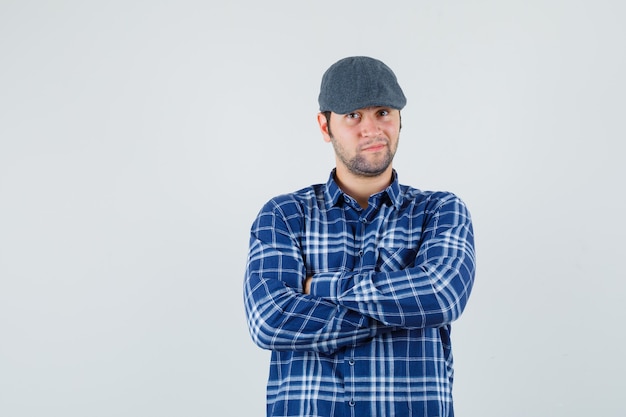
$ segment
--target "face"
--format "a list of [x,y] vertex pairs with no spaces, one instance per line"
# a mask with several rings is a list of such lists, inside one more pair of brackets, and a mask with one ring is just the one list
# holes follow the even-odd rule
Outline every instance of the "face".
[[400,126],[400,114],[398,110],[386,107],[369,107],[364,109],[360,109],[348,114],[340,114],[332,113],[330,119],[330,127],[323,114],[318,114],[318,121],[325,141],[332,143],[336,154],[337,167],[339,171],[345,170],[354,175],[362,177],[372,177],[380,175],[391,169],[391,164],[398,146]]

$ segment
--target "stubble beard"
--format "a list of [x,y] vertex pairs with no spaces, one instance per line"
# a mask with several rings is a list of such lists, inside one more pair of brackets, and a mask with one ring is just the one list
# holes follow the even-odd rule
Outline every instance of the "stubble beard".
[[[348,171],[357,176],[366,177],[374,177],[380,175],[385,172],[392,162],[397,148],[398,141],[396,141],[396,145],[393,149],[389,146],[385,147],[384,154],[382,158],[373,161],[360,153],[350,158],[346,153],[344,148],[339,145],[333,136],[330,136],[337,157],[341,161]],[[388,145],[389,145],[389,141],[385,141]]]

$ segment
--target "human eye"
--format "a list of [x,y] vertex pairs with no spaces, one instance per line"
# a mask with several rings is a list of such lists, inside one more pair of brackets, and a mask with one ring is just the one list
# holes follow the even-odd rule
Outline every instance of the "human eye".
[[351,119],[355,120],[359,118],[360,117],[359,113],[355,112],[351,112],[353,113],[349,113],[345,116],[349,119]]
[[378,112],[379,116],[384,117],[389,115],[390,113],[391,112],[387,109],[380,109]]

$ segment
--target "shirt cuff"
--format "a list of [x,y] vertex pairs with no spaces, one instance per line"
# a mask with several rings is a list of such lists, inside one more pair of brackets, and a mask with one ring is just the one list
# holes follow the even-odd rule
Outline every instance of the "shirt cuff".
[[317,297],[323,298],[332,302],[336,302],[341,291],[341,281],[346,279],[342,272],[329,272],[325,273],[317,273],[311,278],[310,294]]

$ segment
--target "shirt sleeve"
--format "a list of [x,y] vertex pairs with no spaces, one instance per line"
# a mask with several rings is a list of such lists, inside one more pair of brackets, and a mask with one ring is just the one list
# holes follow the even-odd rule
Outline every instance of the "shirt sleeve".
[[422,236],[416,252],[414,263],[403,269],[393,269],[394,262],[385,263],[375,270],[315,274],[311,283],[311,293],[365,315],[386,325],[410,328],[438,327],[449,323],[458,318],[464,309],[472,289],[475,275],[475,253],[472,221],[465,205],[458,197],[451,194],[448,198],[441,199],[435,208],[427,214],[425,223],[422,227]]
[[252,227],[244,284],[244,301],[248,327],[253,340],[261,348],[272,350],[287,350],[314,351],[329,353],[345,346],[355,346],[368,341],[385,327],[359,312],[318,297],[303,294],[303,282],[305,278],[305,266],[295,231],[298,227],[298,215],[286,215],[283,208],[275,202],[270,202],[262,209]]

